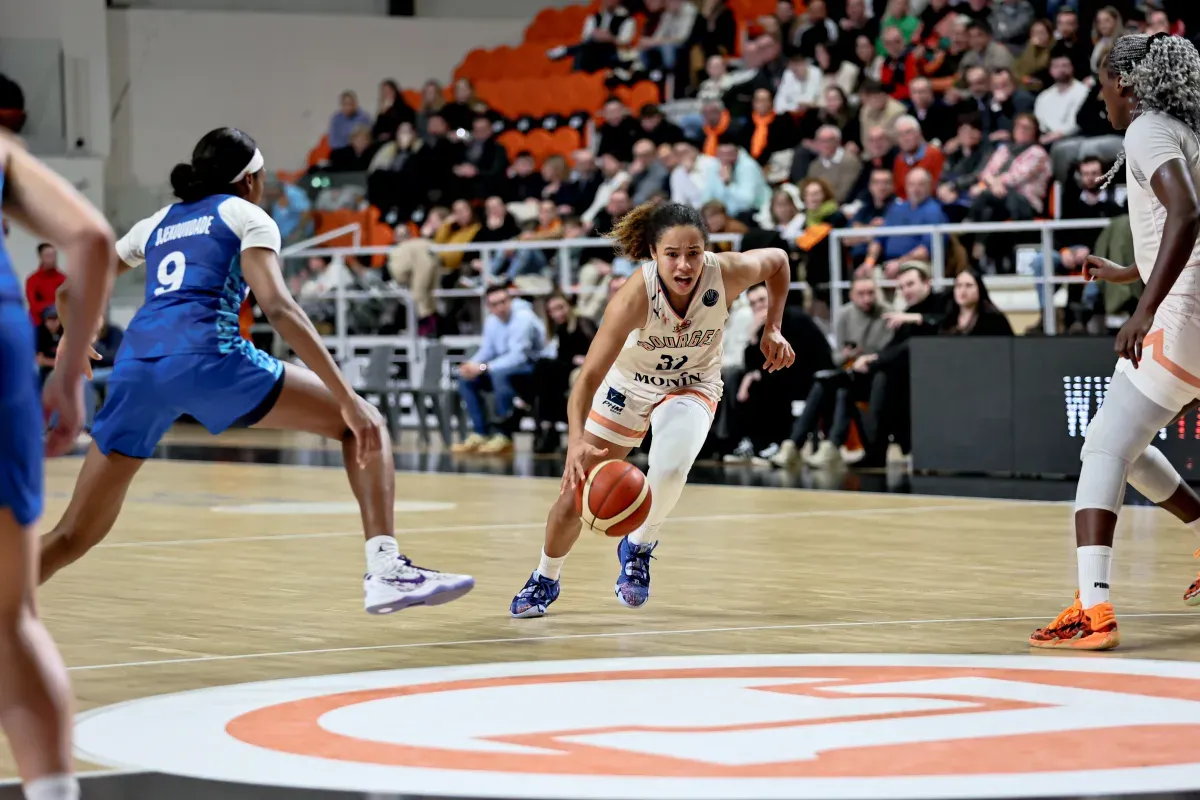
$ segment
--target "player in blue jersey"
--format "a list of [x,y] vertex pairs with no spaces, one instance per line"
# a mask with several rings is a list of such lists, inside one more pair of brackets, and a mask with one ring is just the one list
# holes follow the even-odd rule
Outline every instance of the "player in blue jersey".
[[[0,723],[12,748],[28,800],[77,800],[80,791],[72,773],[72,700],[68,675],[51,637],[38,618],[35,601],[38,543],[34,527],[42,512],[43,454],[62,455],[71,449],[83,423],[82,380],[88,357],[87,339],[59,342],[59,367],[48,380],[43,398],[39,399],[33,331],[26,312],[18,279],[0,240]],[[76,289],[72,292],[70,312],[84,319],[103,313],[115,268],[112,231],[98,212],[67,183],[30,155],[6,132],[0,132],[0,192],[5,216],[56,245],[65,256]],[[11,109],[15,85],[0,76],[0,108]],[[44,442],[43,412],[57,414],[56,427]]]
[[[381,614],[415,605],[444,603],[470,592],[474,578],[419,568],[399,552],[394,536],[394,467],[390,438],[380,413],[354,392],[284,283],[279,261],[280,235],[276,224],[258,205],[264,190],[264,160],[252,138],[237,129],[223,127],[206,134],[195,147],[190,163],[175,166],[170,178],[179,201],[136,224],[117,244],[118,273],[146,264],[145,302],[128,326],[109,381],[106,401],[93,424],[92,441],[66,513],[52,532],[43,537],[41,568],[43,581],[102,541],[114,524],[131,481],[176,419],[187,413],[215,434],[234,426],[305,431],[341,441],[346,471],[359,504],[366,537],[367,571],[363,585],[367,612]],[[310,369],[282,363],[240,337],[237,312],[250,287],[268,320]],[[62,320],[65,325],[100,325],[97,317],[87,321]],[[68,280],[59,291],[60,298],[73,293]]]

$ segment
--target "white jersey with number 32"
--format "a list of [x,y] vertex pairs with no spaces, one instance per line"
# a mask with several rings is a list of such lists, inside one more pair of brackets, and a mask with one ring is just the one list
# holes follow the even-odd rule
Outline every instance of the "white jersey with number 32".
[[701,383],[721,385],[721,375],[723,334],[728,315],[728,306],[719,262],[715,253],[705,252],[703,266],[686,313],[681,316],[672,307],[658,274],[656,261],[641,265],[649,306],[646,325],[631,333],[609,373],[608,382],[629,387],[640,392],[666,394]]

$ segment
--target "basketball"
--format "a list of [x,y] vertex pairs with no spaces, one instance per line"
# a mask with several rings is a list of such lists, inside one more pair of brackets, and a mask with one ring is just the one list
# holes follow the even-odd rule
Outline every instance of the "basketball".
[[576,490],[576,509],[585,525],[591,528],[597,534],[620,538],[632,532],[645,522],[651,506],[651,492],[646,476],[634,465],[625,461],[609,460],[598,464]]

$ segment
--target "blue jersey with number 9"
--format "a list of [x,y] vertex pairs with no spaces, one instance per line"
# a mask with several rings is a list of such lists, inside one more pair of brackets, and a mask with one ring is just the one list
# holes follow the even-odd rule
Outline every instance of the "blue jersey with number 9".
[[280,252],[280,235],[276,224],[260,207],[233,195],[214,195],[193,203],[172,204],[134,226],[117,244],[118,255],[130,266],[146,265],[145,301],[129,325],[117,360],[155,358],[178,354],[227,353],[241,346],[238,311],[248,292],[239,261],[243,250],[258,246]]

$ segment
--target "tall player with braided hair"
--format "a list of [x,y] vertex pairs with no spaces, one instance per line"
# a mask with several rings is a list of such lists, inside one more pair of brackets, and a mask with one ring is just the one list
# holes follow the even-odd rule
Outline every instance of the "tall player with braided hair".
[[774,249],[718,254],[707,251],[708,233],[699,212],[688,205],[667,203],[639,205],[620,220],[610,235],[621,253],[643,264],[610,301],[568,401],[569,445],[560,494],[549,513],[540,564],[509,606],[512,617],[541,617],[560,594],[560,567],[582,530],[572,491],[601,460],[625,458],[652,429],[648,477],[653,502],[646,523],[618,543],[619,576],[614,591],[627,607],[641,607],[649,597],[650,586],[649,562],[659,527],[678,501],[689,472],[707,436],[722,391],[721,360],[723,334],[730,303],[749,287],[766,282],[770,304],[760,343],[768,372],[791,366],[795,355],[779,331],[789,285],[789,261],[785,251]]
[[1113,127],[1126,130],[1125,152],[1108,176],[1111,181],[1123,164],[1126,168],[1130,215],[1135,247],[1135,266],[1123,267],[1098,259],[1090,259],[1090,277],[1121,283],[1144,279],[1146,286],[1135,312],[1118,333],[1114,347],[1120,357],[1103,405],[1087,430],[1075,503],[1079,587],[1075,602],[1044,628],[1031,634],[1030,645],[1091,650],[1111,649],[1119,644],[1118,626],[1110,596],[1110,571],[1114,533],[1127,481],[1146,496],[1186,520],[1200,509],[1200,503],[1163,456],[1150,445],[1157,432],[1200,396],[1200,172],[1200,55],[1188,39],[1161,34],[1120,37],[1100,67],[1101,92]]

